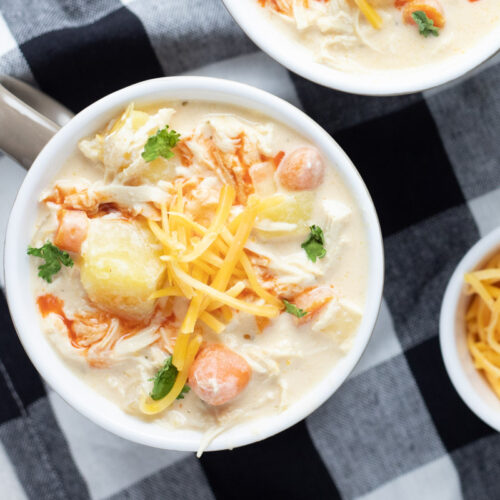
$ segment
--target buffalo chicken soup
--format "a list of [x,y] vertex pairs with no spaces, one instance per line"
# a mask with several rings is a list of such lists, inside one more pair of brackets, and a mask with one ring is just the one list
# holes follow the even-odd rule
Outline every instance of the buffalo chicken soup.
[[424,65],[462,54],[471,48],[485,35],[500,24],[500,6],[498,0],[252,0],[259,2],[271,20],[277,32],[304,45],[312,58],[318,62],[342,71],[362,71],[370,69],[397,69]]
[[125,411],[173,429],[189,429],[203,432],[200,451],[217,435],[235,424],[246,423],[283,412],[323,379],[349,349],[363,314],[368,263],[365,231],[359,210],[337,171],[316,148],[295,131],[266,117],[225,105],[191,101],[138,109],[132,104],[96,134],[81,140],[78,148],[40,198],[40,210],[30,249],[34,291],[43,330],[57,351],[80,378]]

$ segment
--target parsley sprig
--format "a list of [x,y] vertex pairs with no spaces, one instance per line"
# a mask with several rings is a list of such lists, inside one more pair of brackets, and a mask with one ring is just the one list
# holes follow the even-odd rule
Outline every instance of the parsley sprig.
[[38,248],[28,247],[27,254],[41,258],[45,260],[45,263],[38,266],[38,276],[50,283],[51,283],[53,276],[61,270],[62,265],[69,267],[73,266],[73,260],[67,252],[60,249],[50,242],[46,242],[42,247]]
[[[153,388],[149,396],[154,400],[159,400],[165,397],[171,390],[174,384],[178,374],[178,370],[172,363],[172,356],[169,356],[165,361],[163,367],[158,371],[153,379],[154,381]],[[185,385],[176,399],[183,399],[185,394],[190,390],[189,386]]]
[[417,25],[419,30],[420,34],[427,38],[430,35],[439,36],[439,28],[434,25],[434,21],[428,17],[424,11],[416,11],[412,13],[412,17]]
[[305,250],[308,257],[312,262],[316,262],[316,258],[322,259],[326,254],[324,235],[322,230],[319,226],[313,225],[310,228],[310,234],[307,240],[302,243],[301,247]]
[[308,312],[301,309],[294,304],[291,303],[285,299],[283,299],[283,304],[284,302],[286,312],[287,312],[297,317],[297,318],[301,318],[308,314]]
[[160,130],[154,135],[148,138],[143,151],[142,157],[146,162],[150,162],[156,159],[160,156],[167,159],[172,158],[174,154],[171,148],[175,147],[181,135],[174,130],[170,130],[168,125]]

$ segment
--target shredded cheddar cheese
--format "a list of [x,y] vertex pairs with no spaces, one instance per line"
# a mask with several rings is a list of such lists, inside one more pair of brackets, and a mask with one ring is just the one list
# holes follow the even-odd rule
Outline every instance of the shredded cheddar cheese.
[[[151,300],[163,297],[183,297],[191,301],[178,332],[173,349],[172,362],[179,372],[170,392],[162,400],[154,401],[144,397],[139,407],[145,414],[153,414],[164,410],[175,400],[185,384],[189,370],[201,342],[201,334],[195,334],[199,321],[217,334],[222,332],[232,317],[232,309],[248,313],[267,320],[278,316],[283,306],[280,300],[264,289],[259,283],[256,274],[244,248],[259,214],[283,202],[283,197],[279,195],[263,199],[253,195],[248,196],[247,204],[237,216],[229,220],[236,194],[233,185],[223,185],[213,219],[208,228],[194,220],[185,209],[186,202],[181,183],[176,185],[175,195],[169,205],[161,205],[161,223],[148,219],[148,227],[164,249],[165,254],[160,257],[166,264],[167,272],[164,286],[149,296]],[[254,301],[242,300],[237,297],[247,288],[256,295]]]
[[468,347],[477,369],[482,372],[496,394],[500,398],[500,254],[496,254],[487,264],[484,269],[467,273],[464,278],[469,285],[472,297],[465,316]]
[[355,0],[356,4],[361,11],[365,17],[375,29],[380,29],[382,25],[382,19],[378,13],[373,7],[367,0]]
[[279,308],[269,305],[259,305],[240,300],[229,295],[199,281],[190,276],[174,265],[173,268],[175,274],[180,281],[182,281],[196,290],[202,290],[208,299],[215,299],[222,303],[238,310],[252,314],[256,316],[261,316],[271,318],[276,317],[279,313]]
[[183,368],[186,355],[187,348],[191,335],[190,333],[179,333],[175,343],[172,358],[172,362],[177,369],[180,370]]
[[189,262],[194,260],[201,256],[214,242],[221,230],[229,215],[229,213],[235,197],[235,191],[232,185],[225,185],[222,190],[217,211],[213,223],[191,252],[181,258],[181,261],[185,262]]
[[217,333],[221,333],[224,329],[225,327],[224,323],[221,322],[207,311],[205,311],[200,314],[200,320],[208,326]]

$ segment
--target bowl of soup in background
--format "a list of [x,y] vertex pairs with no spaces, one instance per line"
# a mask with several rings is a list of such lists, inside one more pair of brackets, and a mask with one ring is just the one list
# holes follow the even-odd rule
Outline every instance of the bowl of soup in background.
[[[500,47],[500,12],[493,0],[489,0],[488,9],[484,16],[490,24],[488,30],[468,10],[484,8],[482,2],[458,1],[460,10],[456,11],[457,1],[448,6],[445,0],[441,0],[445,13],[449,10],[450,18],[437,36],[420,36],[417,27],[404,24],[399,11],[391,6],[392,16],[384,15],[380,30],[372,30],[376,37],[373,51],[365,46],[366,52],[355,46],[344,49],[338,65],[347,69],[340,69],[318,61],[320,46],[312,42],[315,28],[307,27],[300,30],[284,16],[264,8],[260,0],[223,0],[234,19],[258,47],[293,72],[309,80],[330,88],[350,93],[375,96],[407,94],[429,89],[453,80],[470,71],[497,52]],[[404,47],[407,52],[399,53],[390,47],[386,48],[384,30],[395,39],[390,41],[393,47]],[[371,33],[371,28],[361,14],[357,22],[367,25],[363,29]],[[360,63],[358,68],[351,67],[355,54]],[[461,45],[469,38],[471,46],[465,48]],[[436,47],[438,43],[446,45],[440,53]],[[419,64],[412,66],[409,61],[416,61],[418,56]],[[386,1],[378,1],[373,3],[387,5]],[[319,4],[326,5],[323,1],[310,0]],[[283,0],[280,4],[287,4],[289,0]],[[356,36],[351,33],[342,36]],[[308,41],[309,47],[301,38]]]

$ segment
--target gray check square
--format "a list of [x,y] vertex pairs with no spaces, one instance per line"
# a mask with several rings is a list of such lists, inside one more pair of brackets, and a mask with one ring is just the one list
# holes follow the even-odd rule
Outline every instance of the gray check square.
[[439,313],[442,299],[447,283],[456,266],[465,253],[479,239],[479,233],[472,214],[466,205],[454,207],[399,232],[385,239],[386,275],[384,295],[392,315],[396,331],[404,350],[438,334]]
[[81,476],[74,463],[65,438],[55,419],[48,398],[44,397],[29,406],[25,414],[0,426],[0,440],[3,444],[17,475],[29,498],[70,498],[74,500],[85,500],[89,498],[87,488]]
[[0,58],[0,74],[3,74],[18,78],[23,80],[34,86],[37,86],[28,64],[21,51],[17,46],[8,52]]
[[499,492],[498,479],[500,476],[500,462],[499,458],[500,442],[500,434],[496,433],[495,434],[476,441],[468,445],[454,451],[451,456],[459,475],[461,481],[463,496],[465,500],[499,499]]
[[500,120],[500,101],[499,97],[500,79],[499,64],[488,67],[474,77],[467,79],[443,92],[433,94],[427,98],[427,103],[436,122],[447,153],[454,168],[458,180],[467,199],[481,195],[500,185],[500,142],[499,138]]
[[445,454],[444,449],[403,355],[399,355],[347,381],[334,396],[310,417],[307,422],[312,439],[339,489],[345,498],[353,498],[363,494],[398,476]]

